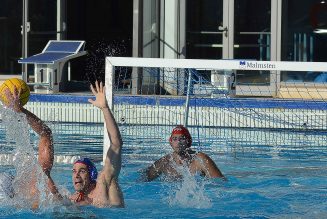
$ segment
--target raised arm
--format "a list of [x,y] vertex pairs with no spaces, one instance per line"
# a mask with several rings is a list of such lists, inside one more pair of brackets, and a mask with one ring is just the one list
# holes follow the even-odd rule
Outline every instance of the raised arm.
[[48,177],[49,181],[48,182],[48,186],[51,192],[60,196],[56,187],[50,175],[50,172],[52,168],[54,159],[54,153],[52,133],[51,129],[39,118],[34,114],[21,106],[19,99],[20,94],[20,90],[15,89],[12,95],[8,89],[5,92],[10,104],[9,107],[16,111],[16,112],[25,114],[27,121],[30,126],[36,133],[39,137],[38,152],[38,161],[41,167],[44,172]]
[[96,99],[95,100],[89,99],[89,102],[102,110],[104,117],[106,129],[111,144],[107,152],[106,157],[104,164],[103,170],[100,175],[100,180],[104,180],[104,182],[109,190],[108,192],[109,198],[111,205],[120,206],[124,206],[123,200],[123,196],[118,183],[118,177],[121,167],[121,152],[123,143],[119,129],[111,111],[108,106],[105,95],[105,88],[101,81],[99,84],[96,80],[95,87],[91,85],[91,92],[95,95]]
[[26,109],[25,108],[21,108],[21,113],[24,113],[29,124],[34,131],[39,137],[38,154],[38,159],[39,163],[42,168],[43,171],[48,175],[49,175],[53,165],[54,157],[53,138],[51,129],[40,119],[35,115]]
[[104,167],[103,172],[104,170],[107,179],[109,180],[113,177],[117,179],[120,172],[121,166],[121,154],[122,144],[123,144],[119,130],[111,112],[108,107],[106,108],[102,108],[103,113],[108,136],[111,143],[111,144],[107,152],[107,155],[105,160]]
[[109,150],[107,152],[107,156],[105,160],[103,171],[107,177],[111,178],[114,177],[118,177],[121,167],[121,149],[123,144],[120,132],[117,124],[108,106],[105,95],[105,88],[101,81],[100,83],[96,82],[94,88],[91,84],[91,91],[96,96],[96,100],[89,99],[89,102],[102,110],[109,139],[111,143]]

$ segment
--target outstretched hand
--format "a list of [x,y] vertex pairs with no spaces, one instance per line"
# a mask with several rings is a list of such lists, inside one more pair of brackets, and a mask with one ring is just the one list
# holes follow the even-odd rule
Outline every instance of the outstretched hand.
[[9,88],[6,88],[4,91],[5,95],[7,99],[7,102],[4,103],[6,107],[12,108],[13,110],[17,112],[21,111],[22,107],[21,103],[19,98],[21,93],[21,89],[17,90],[17,89],[15,86],[14,89],[13,93],[10,92]]
[[105,87],[104,87],[102,82],[99,83],[97,80],[95,83],[95,88],[91,83],[90,87],[93,94],[96,98],[95,100],[89,99],[88,100],[90,103],[97,107],[101,109],[108,108],[108,107],[105,95]]

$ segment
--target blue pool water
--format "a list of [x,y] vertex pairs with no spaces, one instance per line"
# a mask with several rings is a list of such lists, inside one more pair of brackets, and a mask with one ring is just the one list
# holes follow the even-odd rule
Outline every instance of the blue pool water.
[[[124,194],[126,209],[100,209],[92,207],[68,207],[61,205],[51,205],[37,211],[33,211],[27,208],[19,209],[9,203],[6,198],[0,199],[0,218],[219,218],[327,218],[327,166],[326,147],[305,144],[285,145],[271,146],[260,142],[242,145],[242,142],[224,144],[212,142],[202,145],[201,149],[211,156],[228,180],[224,181],[219,179],[205,179],[185,173],[185,180],[177,182],[168,182],[159,180],[152,182],[141,182],[140,177],[140,171],[152,162],[169,151],[169,147],[165,141],[150,141],[139,136],[135,137],[123,132],[123,136],[125,144],[123,151],[123,165],[120,176],[120,183]],[[101,170],[103,124],[54,123],[50,125],[53,130],[55,142],[56,163],[52,171],[53,179],[62,190],[72,193],[73,189],[71,181],[71,162],[74,155],[84,155],[88,154],[97,161],[97,166]],[[6,139],[3,127],[0,128],[0,153],[11,153],[13,149]],[[15,172],[14,167],[1,160],[0,172]],[[291,132],[285,135],[290,136],[301,134]],[[32,136],[32,144],[36,136]]]

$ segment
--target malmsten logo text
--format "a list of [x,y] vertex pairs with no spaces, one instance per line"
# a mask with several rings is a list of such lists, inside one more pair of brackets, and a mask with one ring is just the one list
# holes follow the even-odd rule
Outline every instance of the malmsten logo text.
[[254,61],[240,61],[239,63],[240,67],[244,69],[248,68],[252,68],[267,69],[274,69],[276,68],[275,64],[269,63],[262,63]]

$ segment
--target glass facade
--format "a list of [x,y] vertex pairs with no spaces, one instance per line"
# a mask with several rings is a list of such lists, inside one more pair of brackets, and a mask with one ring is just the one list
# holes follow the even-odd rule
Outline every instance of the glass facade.
[[21,57],[22,51],[22,39],[21,35],[22,13],[22,0],[0,0],[0,6],[1,4],[0,11],[0,75],[5,74],[16,74],[21,71],[21,66],[17,63],[17,59]]
[[271,5],[270,0],[235,0],[234,19],[234,59],[251,59],[263,61],[270,61],[270,39],[271,31],[270,33],[271,15]]
[[[28,42],[27,55],[29,56],[40,53],[48,42],[50,40],[55,40],[57,36],[56,26],[57,24],[57,0],[49,0],[45,1],[41,0],[28,0],[28,14],[30,25],[30,30],[28,33]],[[29,76],[34,74],[34,65],[28,65],[28,74]]]
[[[230,2],[221,0],[219,1],[199,1],[194,0],[187,1],[186,8],[187,23],[186,24],[186,58],[203,59],[245,59],[267,61],[271,61],[271,0],[233,0],[234,6],[230,11]],[[269,85],[270,81],[270,71],[237,71],[237,84]],[[234,49],[229,55],[223,55],[225,50],[230,46]],[[233,45],[224,45],[223,39],[228,37],[228,42]]]
[[[235,0],[234,13],[234,59],[244,59],[266,61],[271,61],[271,51],[271,4],[270,0]],[[237,71],[237,84],[269,85],[270,81],[270,71]]]
[[142,39],[143,43],[142,48],[143,48],[142,52],[142,56],[146,58],[158,58],[159,56],[159,47],[160,43],[159,41],[160,37],[159,26],[160,28],[159,9],[160,5],[158,0],[144,0],[143,3],[143,9],[141,9],[145,12],[151,12],[149,13],[144,13],[143,20],[143,27],[142,25],[143,33]]
[[[73,72],[86,71],[85,75],[78,74],[72,77],[79,80],[93,80],[94,75],[103,75],[103,62],[99,62],[106,56],[131,56],[136,54],[143,57],[202,59],[241,59],[269,61],[294,61],[325,62],[327,58],[326,50],[327,32],[327,6],[324,0],[304,0],[300,2],[295,0],[278,0],[278,4],[273,0],[211,0],[206,1],[190,0],[167,1],[163,0],[106,1],[74,0],[30,0],[26,1],[8,0],[0,0],[0,74],[21,74],[23,68],[16,62],[24,54],[22,37],[23,3],[28,1],[28,21],[30,25],[27,40],[27,51],[29,56],[41,52],[48,40],[58,39],[58,24],[65,33],[60,39],[85,40],[89,55],[72,64]],[[327,72],[281,72],[281,81],[287,83],[322,83],[327,81]],[[237,71],[237,85],[269,86],[273,74],[268,71]],[[209,79],[211,74],[207,72],[203,75]],[[33,66],[29,66],[28,72],[33,72]],[[280,7],[281,14],[277,13],[276,7]],[[64,15],[59,18],[58,11]],[[138,26],[134,23],[137,16]],[[281,19],[280,26],[277,19]],[[279,24],[277,28],[273,25]]]
[[186,7],[186,17],[187,15],[186,24],[186,57],[194,59],[222,59],[222,48],[223,50],[222,42],[223,32],[218,28],[223,26],[223,0],[213,1],[208,1],[188,0]]
[[46,0],[48,1],[40,0],[29,0],[29,20],[30,24],[29,41],[28,56],[36,54],[41,52],[46,44],[50,40],[56,39],[56,34],[57,16],[56,11],[57,13],[57,0]]
[[[282,10],[282,48],[281,46],[282,61],[293,61],[316,62],[327,62],[327,6],[325,1],[317,0],[303,0],[300,5],[299,2],[294,0],[283,0]],[[322,83],[327,82],[327,72],[282,72],[281,77],[281,81],[289,83],[308,83],[306,82]]]

